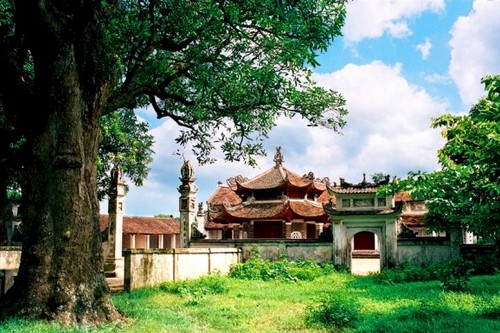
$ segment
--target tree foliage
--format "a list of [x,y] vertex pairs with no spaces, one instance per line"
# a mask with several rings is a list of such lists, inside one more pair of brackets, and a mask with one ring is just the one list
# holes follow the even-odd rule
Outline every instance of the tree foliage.
[[148,133],[148,124],[138,119],[132,110],[128,109],[121,110],[123,111],[108,114],[102,117],[100,123],[102,135],[102,140],[99,146],[97,162],[98,172],[98,196],[100,200],[106,197],[111,183],[110,173],[115,165],[120,165],[125,176],[138,186],[142,185],[148,174],[149,170],[149,164],[152,162],[154,153],[152,147],[154,143],[154,139],[152,135]]
[[445,230],[451,227],[461,227],[483,237],[499,242],[500,238],[500,75],[482,78],[487,94],[475,104],[467,115],[457,115],[445,114],[432,120],[433,128],[443,128],[442,134],[446,141],[445,145],[438,152],[441,169],[432,173],[416,172],[409,173],[408,178],[393,184],[391,190],[404,190],[410,192],[413,197],[425,199],[429,210],[425,217],[426,224],[431,228],[437,230]]
[[184,128],[176,140],[181,146],[190,144],[200,163],[212,162],[211,152],[220,146],[227,160],[243,160],[251,164],[255,162],[253,156],[264,153],[259,138],[265,138],[280,116],[300,115],[314,125],[325,126],[337,130],[344,125],[343,117],[346,112],[343,98],[337,93],[318,87],[310,78],[311,72],[304,67],[317,65],[316,52],[326,50],[333,37],[339,35],[345,16],[343,1],[322,1],[312,0],[296,2],[263,1],[239,2],[204,0],[193,2],[151,1],[124,1],[111,22],[108,37],[117,58],[119,81],[112,93],[106,113],[125,107],[132,109],[151,105],[159,117],[169,117]]

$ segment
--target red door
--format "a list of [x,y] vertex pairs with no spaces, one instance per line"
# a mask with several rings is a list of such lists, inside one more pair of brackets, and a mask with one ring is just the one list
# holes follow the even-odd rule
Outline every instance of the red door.
[[371,232],[365,232],[360,232],[354,235],[354,250],[375,250],[375,234]]
[[267,221],[257,222],[258,221],[254,222],[254,238],[281,238],[283,237],[282,226],[282,222],[280,221]]

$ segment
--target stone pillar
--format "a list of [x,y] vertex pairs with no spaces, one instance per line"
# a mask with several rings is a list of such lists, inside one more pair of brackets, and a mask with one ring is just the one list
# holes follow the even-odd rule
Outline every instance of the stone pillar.
[[181,176],[180,178],[181,184],[178,190],[180,194],[179,203],[181,230],[181,246],[185,248],[189,247],[189,243],[191,239],[191,226],[195,221],[196,217],[195,206],[195,197],[197,192],[197,188],[194,184],[195,180],[193,176],[193,168],[189,161],[185,160],[183,165],[181,168]]
[[[397,245],[397,227],[398,221],[396,217],[391,217],[386,220],[385,231],[385,235],[382,234],[383,239],[385,238],[385,252],[386,260],[382,260],[381,264],[385,267],[393,268],[394,266],[398,264]],[[382,245],[384,243],[382,239]]]
[[247,225],[247,238],[251,238],[250,239],[254,238],[254,221],[252,221],[248,224]]
[[315,226],[315,238],[318,238],[319,236],[323,231],[323,227],[324,223],[316,223]]
[[334,263],[337,265],[347,265],[349,264],[347,256],[347,251],[345,248],[346,244],[345,239],[346,237],[344,228],[342,223],[340,219],[332,219],[333,245],[332,243],[333,249]]
[[123,172],[119,166],[115,166],[111,172],[111,187],[109,192],[108,213],[108,243],[105,264],[105,272],[107,277],[124,277],[124,260],[122,255],[123,235],[123,226],[124,204],[123,199],[125,195],[125,183],[123,177]]
[[285,233],[284,238],[289,239],[291,238],[292,227],[292,223],[290,222],[285,222]]
[[233,225],[233,238],[236,239],[241,239],[240,228],[240,224],[236,223],[234,224]]

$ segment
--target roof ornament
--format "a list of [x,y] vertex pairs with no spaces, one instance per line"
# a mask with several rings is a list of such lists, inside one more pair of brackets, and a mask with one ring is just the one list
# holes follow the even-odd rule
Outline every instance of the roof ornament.
[[284,162],[284,160],[283,155],[281,150],[281,146],[278,146],[276,149],[276,153],[275,153],[273,161],[276,163],[276,166],[281,166]]
[[191,180],[193,176],[193,168],[189,160],[184,160],[184,162],[181,168],[181,180]]
[[119,164],[115,164],[112,170],[111,171],[111,177],[114,182],[117,183],[123,182],[123,170]]

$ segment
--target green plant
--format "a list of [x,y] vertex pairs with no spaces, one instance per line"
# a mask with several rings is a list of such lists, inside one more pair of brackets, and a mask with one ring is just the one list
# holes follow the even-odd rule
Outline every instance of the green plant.
[[376,283],[384,285],[392,285],[398,283],[409,282],[426,281],[433,280],[437,278],[436,270],[443,265],[435,265],[427,267],[423,267],[411,264],[407,264],[391,269],[385,268],[379,273],[374,275],[374,279]]
[[498,295],[494,296],[487,300],[486,304],[487,304],[484,308],[481,313],[482,316],[489,319],[500,320],[500,292]]
[[374,276],[374,280],[377,284],[388,285],[394,285],[394,284],[403,282],[406,280],[406,276],[404,272],[401,268],[396,268],[392,269],[384,268],[379,274],[375,274]]
[[193,298],[199,299],[202,298],[201,295],[218,294],[224,294],[228,292],[227,280],[219,273],[215,273],[192,280],[186,280],[169,282],[165,282],[160,285],[160,289],[167,292],[186,296],[191,294]]
[[259,247],[255,244],[253,244],[250,251],[249,259],[256,259],[260,257],[260,252]]
[[449,291],[463,291],[467,289],[469,284],[471,275],[474,270],[471,262],[459,259],[457,260],[453,260],[444,265],[439,272],[439,279],[442,283],[442,289]]
[[229,274],[229,277],[246,280],[261,280],[265,281],[274,280],[278,280],[291,282],[300,281],[308,281],[313,280],[321,276],[333,273],[334,271],[333,265],[329,264],[325,264],[321,265],[312,261],[293,261],[285,260],[273,261],[261,259],[251,259],[251,260],[231,266]]
[[345,293],[340,293],[336,292],[328,295],[322,298],[319,305],[309,308],[306,316],[306,320],[309,325],[314,326],[319,324],[326,327],[334,326],[340,328],[355,327],[357,322],[360,318],[360,308],[357,300],[351,296]]
[[287,250],[286,243],[283,241],[282,240],[279,244],[278,253],[279,260],[289,260],[290,258],[290,257]]

